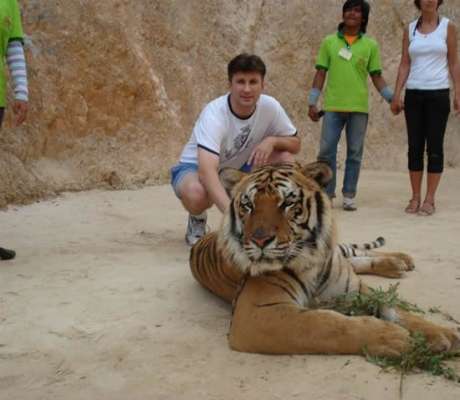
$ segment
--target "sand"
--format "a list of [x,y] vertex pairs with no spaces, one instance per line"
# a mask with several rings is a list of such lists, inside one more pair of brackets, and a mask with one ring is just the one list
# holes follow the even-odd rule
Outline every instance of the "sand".
[[[385,373],[359,356],[270,356],[239,353],[229,350],[226,337],[230,319],[230,307],[206,292],[193,280],[188,267],[188,250],[183,241],[186,214],[167,185],[132,191],[95,191],[64,194],[58,198],[0,212],[0,245],[17,249],[16,260],[0,263],[0,400],[77,399],[316,399],[399,399],[399,374]],[[409,197],[407,175],[399,172],[364,171],[360,182],[359,211],[351,213],[335,209],[342,241],[368,241],[382,235],[387,239],[387,249],[409,252],[416,260],[416,270],[400,280],[400,291],[405,298],[427,309],[436,305],[460,321],[460,249],[458,242],[460,223],[460,170],[447,170],[443,179],[437,204],[438,212],[432,217],[421,217],[404,214],[403,209]],[[424,373],[405,377],[403,384],[403,399],[460,399],[460,385]],[[369,285],[386,287],[394,281],[373,277],[363,277]],[[210,214],[210,227],[217,228],[220,214],[213,209]],[[452,327],[457,325],[439,316],[432,318]],[[460,373],[460,362],[454,365]]]

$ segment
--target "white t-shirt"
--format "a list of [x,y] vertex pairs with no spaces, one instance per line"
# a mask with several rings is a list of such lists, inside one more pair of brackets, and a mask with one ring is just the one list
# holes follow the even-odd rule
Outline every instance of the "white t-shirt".
[[417,20],[409,24],[409,54],[411,61],[410,70],[406,85],[407,89],[431,90],[444,89],[449,89],[449,75],[447,53],[448,53],[447,42],[447,31],[449,20],[443,17],[435,30],[428,34],[420,33],[416,28]]
[[230,104],[229,93],[209,102],[201,113],[195,125],[190,139],[184,148],[180,158],[180,162],[198,164],[198,147],[220,156],[219,167],[231,167],[239,169],[246,163],[253,149],[267,136],[294,136],[297,132],[285,111],[277,100],[270,96],[262,94],[257,102],[255,112],[246,119],[242,119],[235,115],[231,109]]

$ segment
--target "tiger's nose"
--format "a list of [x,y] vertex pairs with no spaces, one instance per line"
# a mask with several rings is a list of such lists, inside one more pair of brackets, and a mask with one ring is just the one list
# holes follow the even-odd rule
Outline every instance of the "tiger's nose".
[[254,232],[253,237],[252,235],[252,240],[258,247],[263,248],[266,246],[275,239],[275,236],[268,233],[262,228],[257,228]]

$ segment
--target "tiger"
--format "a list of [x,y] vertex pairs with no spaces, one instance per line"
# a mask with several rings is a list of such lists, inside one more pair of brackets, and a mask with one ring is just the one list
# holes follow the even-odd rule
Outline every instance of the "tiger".
[[412,258],[404,253],[381,252],[370,248],[348,253],[337,243],[336,227],[331,202],[323,189],[332,176],[331,170],[323,161],[306,164],[286,164],[263,166],[249,173],[227,168],[220,171],[220,178],[230,197],[230,204],[225,212],[219,229],[206,235],[192,247],[190,254],[190,268],[195,279],[205,288],[232,305],[232,315],[228,337],[229,347],[236,351],[269,354],[366,354],[378,356],[398,356],[410,348],[410,334],[421,331],[434,352],[451,351],[460,346],[460,336],[453,330],[428,321],[417,315],[398,308],[383,307],[378,316],[348,316],[332,310],[315,306],[348,293],[369,293],[369,288],[359,279],[358,274],[371,274],[398,278],[415,267]]

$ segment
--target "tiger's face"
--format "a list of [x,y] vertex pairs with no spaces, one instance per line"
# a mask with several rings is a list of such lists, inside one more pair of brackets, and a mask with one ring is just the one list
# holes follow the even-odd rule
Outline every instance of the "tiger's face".
[[269,271],[279,270],[297,264],[303,264],[308,267],[305,259],[319,254],[331,237],[332,221],[329,201],[320,186],[331,177],[331,170],[323,163],[313,163],[303,167],[298,165],[288,164],[262,167],[247,175],[239,171],[226,169],[221,172],[221,178],[226,188],[231,190],[231,204],[225,216],[221,233],[221,242],[227,255],[245,272],[256,275]]

